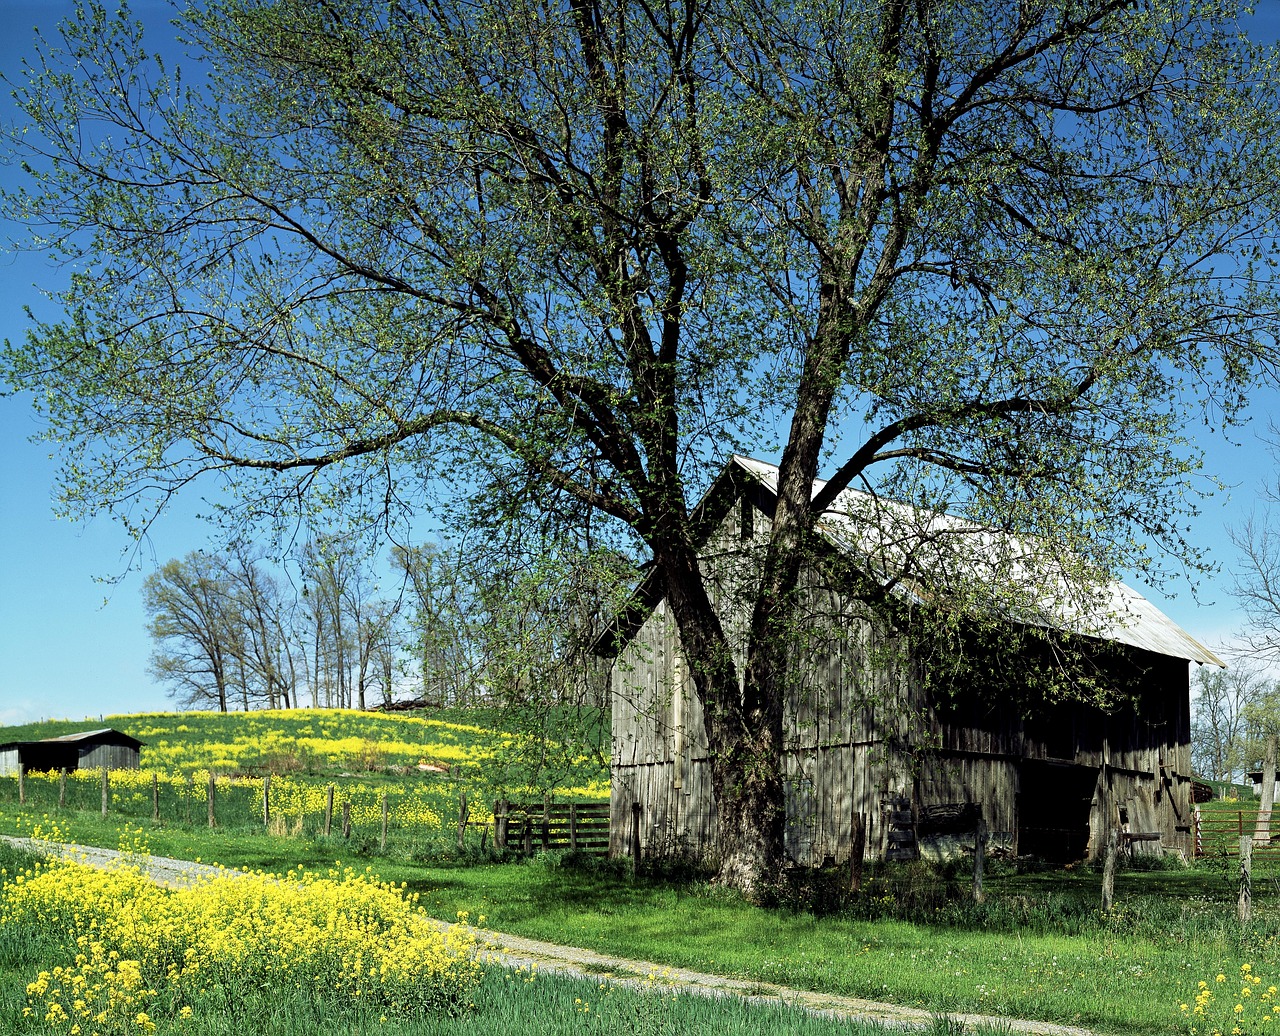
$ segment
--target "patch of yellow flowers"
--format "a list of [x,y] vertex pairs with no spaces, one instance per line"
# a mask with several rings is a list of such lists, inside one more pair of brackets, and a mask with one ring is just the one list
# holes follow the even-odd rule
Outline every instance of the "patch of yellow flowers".
[[1263,979],[1254,973],[1252,964],[1244,963],[1239,968],[1238,991],[1234,981],[1229,981],[1226,973],[1218,972],[1212,984],[1202,979],[1198,984],[1196,993],[1191,1001],[1180,1003],[1179,1009],[1190,1036],[1245,1036],[1272,1031],[1280,1032],[1280,991],[1274,983],[1262,989]]
[[418,906],[414,895],[349,868],[322,876],[298,871],[282,876],[221,874],[168,890],[151,881],[136,864],[105,871],[65,859],[13,878],[0,899],[0,925],[44,929],[62,940],[74,962],[40,972],[28,986],[25,1014],[42,1019],[55,1032],[84,1036],[155,1031],[154,1015],[188,1018],[199,1008],[201,994],[210,987],[298,989],[327,1002],[362,1002],[394,1014],[461,1011],[467,1007],[482,975],[476,937],[464,924],[441,926]]
[[[123,726],[144,742],[140,770],[112,770],[109,781],[112,810],[135,816],[151,815],[154,779],[164,815],[198,819],[207,805],[209,776],[215,774],[218,819],[238,823],[262,816],[262,781],[244,771],[271,772],[270,809],[282,833],[324,815],[329,778],[303,776],[307,769],[341,768],[338,803],[348,803],[355,826],[375,829],[381,822],[381,797],[387,795],[390,826],[406,831],[438,831],[456,824],[459,790],[467,790],[470,820],[478,825],[492,821],[487,800],[495,796],[471,782],[479,767],[493,752],[498,732],[467,724],[420,717],[344,710],[292,709],[234,714],[143,714],[124,718]],[[609,776],[584,757],[579,768],[553,793],[558,800],[608,801]],[[95,805],[101,770],[83,769],[66,774],[71,801]],[[64,777],[54,772],[26,774],[28,794],[39,791],[35,801],[52,802]],[[369,783],[351,779],[350,774],[389,769],[406,776],[404,780]],[[541,799],[541,792],[511,790],[508,797]],[[450,781],[435,776],[441,764],[451,767]]]

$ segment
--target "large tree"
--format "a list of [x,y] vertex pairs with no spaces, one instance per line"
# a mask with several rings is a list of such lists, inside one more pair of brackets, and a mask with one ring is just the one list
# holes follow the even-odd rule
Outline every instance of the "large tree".
[[[183,74],[149,57],[131,17],[88,6],[38,52],[16,94],[27,121],[17,142],[36,177],[30,193],[8,199],[41,244],[70,259],[61,320],[39,324],[4,360],[10,383],[34,390],[51,438],[67,445],[61,490],[71,509],[113,508],[134,522],[200,475],[221,474],[239,517],[285,517],[309,501],[372,520],[481,485],[539,484],[616,522],[648,553],[678,627],[710,741],[722,880],[759,893],[782,860],[782,692],[798,573],[817,517],[850,485],[1052,541],[1077,581],[1124,566],[1149,573],[1198,561],[1183,534],[1197,456],[1181,432],[1188,421],[1230,422],[1254,378],[1271,367],[1276,300],[1271,281],[1280,102],[1273,59],[1239,36],[1236,4],[1211,0],[867,0],[626,2],[490,0],[204,0],[181,15],[191,59]],[[736,656],[700,572],[693,504],[729,450],[779,455],[780,484],[745,644]],[[963,566],[930,590],[939,615],[999,616],[1019,608],[1009,581],[963,578]],[[867,597],[884,594],[918,552],[904,545],[895,568],[863,571]]]

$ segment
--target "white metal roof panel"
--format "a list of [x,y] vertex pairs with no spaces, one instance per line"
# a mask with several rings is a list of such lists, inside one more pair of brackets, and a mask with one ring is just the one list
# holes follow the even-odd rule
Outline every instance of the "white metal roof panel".
[[[1072,570],[1069,561],[1055,545],[1001,531],[984,528],[946,514],[924,510],[852,490],[844,490],[818,521],[818,529],[836,548],[861,558],[872,574],[891,583],[898,594],[920,598],[927,593],[927,585],[952,578],[980,578],[1005,592],[1004,605],[1018,621],[1125,644],[1159,654],[1222,667],[1224,663],[1139,593],[1117,579],[1087,580]],[[733,461],[776,496],[778,481],[778,467],[738,455]],[[826,483],[817,479],[813,488],[815,495]]]

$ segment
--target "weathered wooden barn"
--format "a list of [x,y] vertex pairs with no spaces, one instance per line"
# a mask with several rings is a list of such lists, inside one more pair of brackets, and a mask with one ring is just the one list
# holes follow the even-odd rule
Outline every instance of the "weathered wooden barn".
[[[1057,860],[1080,859],[1098,850],[1108,808],[1112,825],[1134,836],[1134,849],[1191,851],[1191,801],[1189,661],[1220,666],[1220,661],[1137,593],[1119,582],[1077,591],[1067,578],[1007,603],[1008,625],[1037,629],[1044,658],[1025,657],[1011,669],[1015,679],[1055,663],[1054,642],[1084,645],[1092,683],[1120,703],[1108,710],[1075,699],[1043,699],[1032,707],[1004,684],[974,679],[940,697],[920,675],[933,662],[913,644],[907,658],[893,650],[896,620],[927,593],[919,572],[938,573],[977,553],[989,578],[1029,584],[1028,569],[1043,563],[1014,538],[846,490],[819,522],[822,546],[803,576],[805,621],[793,648],[785,716],[786,851],[797,866],[848,861],[856,815],[864,826],[867,859],[953,853],[983,821],[992,847]],[[701,708],[656,578],[649,577],[597,647],[613,660],[611,853],[631,852],[637,818],[641,851],[714,855],[715,812]],[[713,598],[742,670],[748,602],[776,498],[777,468],[735,456],[699,505],[700,553]],[[842,590],[842,580],[855,570],[900,574],[888,614]]]
[[141,741],[116,730],[105,728],[41,740],[0,743],[0,776],[15,776],[20,772],[89,769],[139,769]]

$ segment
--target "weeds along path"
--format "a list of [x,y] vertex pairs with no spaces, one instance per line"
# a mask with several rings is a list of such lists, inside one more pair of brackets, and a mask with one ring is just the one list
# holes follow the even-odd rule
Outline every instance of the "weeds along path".
[[[539,973],[606,982],[637,989],[707,996],[731,996],[760,1004],[784,1002],[817,1015],[852,1022],[872,1022],[905,1030],[931,1027],[939,1013],[862,999],[796,989],[769,983],[748,981],[601,954],[591,950],[547,943],[487,930],[476,930],[477,939],[485,945],[489,960],[504,967],[536,969]],[[2,835],[6,841],[40,855],[56,855],[104,869],[122,862],[137,864],[159,885],[175,887],[216,876],[241,873],[224,867],[157,856],[133,856],[109,849],[48,842]],[[964,1023],[965,1027],[986,1027],[989,1031],[1034,1036],[1093,1036],[1092,1031],[1075,1026],[973,1014],[952,1014],[947,1016]]]

